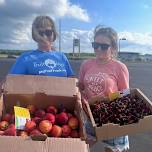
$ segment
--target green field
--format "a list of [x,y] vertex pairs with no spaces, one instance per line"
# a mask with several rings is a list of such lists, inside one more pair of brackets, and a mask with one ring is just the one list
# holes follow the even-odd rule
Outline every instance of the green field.
[[0,54],[0,58],[5,58],[9,56],[6,54]]

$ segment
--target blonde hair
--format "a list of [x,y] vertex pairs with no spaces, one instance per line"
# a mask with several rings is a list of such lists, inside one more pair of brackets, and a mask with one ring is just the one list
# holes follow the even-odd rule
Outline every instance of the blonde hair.
[[32,36],[33,40],[35,40],[37,42],[43,40],[43,38],[39,33],[38,29],[40,28],[44,28],[51,27],[53,31],[53,41],[55,41],[57,36],[57,34],[54,21],[48,16],[37,16],[33,22],[32,27]]
[[94,30],[94,41],[95,39],[98,35],[102,35],[105,36],[110,39],[113,50],[112,53],[112,58],[116,58],[118,53],[118,37],[117,33],[113,28],[104,26],[102,25],[98,25]]

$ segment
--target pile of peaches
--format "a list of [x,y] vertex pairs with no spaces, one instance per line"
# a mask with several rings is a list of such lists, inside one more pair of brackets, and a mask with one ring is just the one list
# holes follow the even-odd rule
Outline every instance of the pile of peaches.
[[79,138],[79,122],[78,118],[73,114],[75,113],[67,112],[69,111],[65,108],[57,108],[54,106],[49,106],[45,109],[39,109],[37,108],[33,105],[29,105],[25,108],[29,109],[30,114],[31,116],[31,120],[27,120],[24,127],[24,130],[16,130],[15,125],[15,119],[14,114],[7,113],[5,114],[1,117],[0,126],[0,135],[11,136],[20,136],[24,137],[31,136],[42,135],[44,134],[48,136],[49,137],[60,137],[69,138],[67,137],[75,138]]

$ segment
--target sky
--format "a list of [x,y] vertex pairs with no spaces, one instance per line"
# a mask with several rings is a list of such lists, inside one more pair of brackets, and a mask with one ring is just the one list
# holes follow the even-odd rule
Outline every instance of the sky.
[[[61,24],[61,50],[64,52],[73,52],[73,39],[76,38],[80,39],[81,52],[93,53],[93,49],[91,47],[91,43],[93,40],[93,29],[99,24],[114,28],[118,33],[119,37],[120,46],[120,51],[125,52],[137,52],[143,54],[152,54],[152,12],[151,14],[152,6],[152,0],[0,0],[0,49],[21,50],[32,50],[37,48],[37,44],[32,40],[31,31],[31,26],[33,21],[36,16],[41,15],[48,15],[54,19],[58,32],[59,30],[59,20]],[[58,38],[55,43],[56,48],[58,51],[59,45]],[[78,48],[76,47],[74,52],[78,52]],[[120,39],[124,38],[127,40],[120,40]]]

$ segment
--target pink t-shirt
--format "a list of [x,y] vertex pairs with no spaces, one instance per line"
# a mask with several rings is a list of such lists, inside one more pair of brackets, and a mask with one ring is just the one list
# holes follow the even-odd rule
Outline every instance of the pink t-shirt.
[[129,88],[129,74],[126,65],[121,62],[116,60],[112,60],[105,64],[101,64],[95,59],[90,59],[83,62],[80,68],[79,77],[79,83],[85,88],[83,88],[84,90],[85,98],[89,99],[91,97],[99,95],[100,96],[108,96],[110,92],[111,93],[118,91],[120,91],[124,89]]

